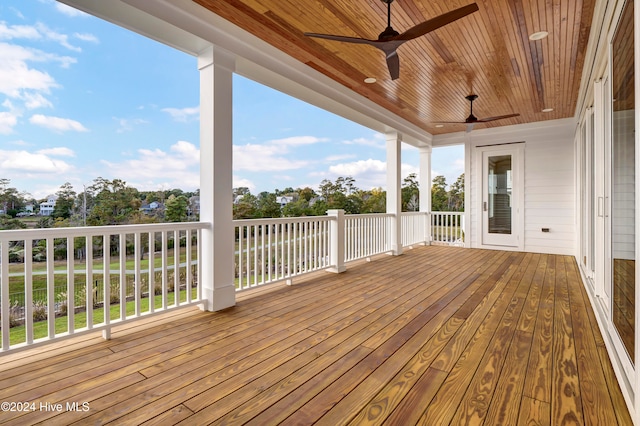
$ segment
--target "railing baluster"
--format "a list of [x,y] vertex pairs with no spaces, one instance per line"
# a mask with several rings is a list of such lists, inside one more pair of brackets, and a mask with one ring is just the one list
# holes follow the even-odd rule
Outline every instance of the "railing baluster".
[[87,311],[87,328],[92,330],[93,326],[93,237],[89,236],[87,239],[87,255],[85,256],[87,260],[86,264],[85,285],[86,293],[86,298],[85,307]]
[[10,348],[10,312],[9,289],[9,240],[0,240],[0,281],[2,285],[1,294],[1,307],[0,312],[1,316],[2,346],[2,350],[5,351]]
[[[111,293],[110,266],[110,236],[106,234],[102,235],[103,243],[103,275],[104,297],[103,301],[104,311],[104,322],[106,325],[110,324],[110,315]],[[70,284],[73,285],[73,280]]]
[[135,315],[138,316],[141,314],[141,283],[140,264],[141,236],[139,232],[135,232],[134,235],[134,292]]
[[54,291],[55,285],[54,266],[55,268],[54,257],[54,238],[49,236],[46,240],[46,257],[47,279],[47,311],[48,333],[49,340],[55,338],[55,295]]
[[181,251],[180,230],[174,230],[174,286],[173,284],[174,292],[174,306],[180,306],[180,263]]
[[162,246],[161,250],[162,254],[162,287],[161,291],[162,297],[162,309],[167,309],[168,305],[168,235],[168,231],[162,231]]
[[191,304],[192,298],[192,290],[191,286],[192,276],[192,237],[191,230],[187,229],[185,232],[185,252],[186,254],[185,259],[186,265],[185,274],[185,278],[186,302]]
[[155,310],[155,232],[149,232],[148,263],[149,264],[148,271],[148,286],[147,290],[149,299],[149,304],[148,311],[152,314]]
[[[33,275],[32,270],[33,264],[33,250],[32,252],[33,243],[33,239],[24,239],[24,260],[25,286],[25,314],[26,342],[28,344],[32,344],[34,340],[33,301]],[[68,329],[70,333],[73,332],[73,312],[68,311],[70,316]],[[68,290],[67,299],[73,300],[73,293]],[[73,281],[71,281],[71,290],[73,290]]]

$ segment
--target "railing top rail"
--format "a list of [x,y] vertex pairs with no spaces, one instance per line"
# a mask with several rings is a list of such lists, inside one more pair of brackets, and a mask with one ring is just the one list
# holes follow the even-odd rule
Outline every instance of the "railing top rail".
[[404,216],[416,216],[429,214],[431,212],[425,212],[416,211],[412,212],[402,212],[401,215]]
[[370,217],[391,217],[395,215],[391,213],[369,213],[367,214],[345,214],[344,216],[345,218]]
[[284,223],[293,223],[316,222],[326,222],[331,221],[336,219],[332,216],[303,216],[301,217],[295,217],[273,218],[249,219],[239,219],[233,220],[234,226],[261,225]]
[[155,232],[177,230],[191,230],[206,229],[211,227],[211,223],[205,222],[173,222],[171,223],[137,224],[129,225],[96,226],[78,227],[52,228],[23,229],[19,230],[4,230],[0,231],[0,240],[10,241],[28,239],[42,239],[50,237],[57,238],[92,236],[106,235],[129,234],[137,232]]

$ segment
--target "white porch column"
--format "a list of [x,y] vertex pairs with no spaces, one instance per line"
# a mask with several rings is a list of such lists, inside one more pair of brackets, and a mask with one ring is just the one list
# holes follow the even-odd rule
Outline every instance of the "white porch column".
[[234,265],[234,232],[232,211],[232,81],[235,62],[233,55],[217,47],[211,47],[198,56],[200,75],[200,221],[213,224],[211,228],[203,230],[202,241],[201,278],[204,299],[207,301],[205,310],[216,311],[235,305]]
[[430,245],[431,239],[431,206],[432,196],[431,192],[432,188],[431,165],[432,147],[421,147],[419,150],[419,186],[420,190],[419,195],[419,211],[425,213],[425,244]]
[[400,215],[402,210],[401,191],[401,143],[402,135],[398,132],[391,132],[386,135],[387,154],[386,152],[387,177],[386,212],[395,216],[391,219],[390,233],[389,238],[393,256],[402,254],[401,233],[401,220]]

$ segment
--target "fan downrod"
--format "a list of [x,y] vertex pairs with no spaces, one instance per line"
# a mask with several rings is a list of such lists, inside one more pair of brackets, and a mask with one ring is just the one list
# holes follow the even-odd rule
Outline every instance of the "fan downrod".
[[465,97],[466,99],[470,101],[470,114],[465,121],[467,123],[474,123],[478,121],[478,118],[473,115],[473,101],[477,99],[478,95],[474,94],[470,94]]
[[395,0],[380,0],[387,5],[387,27],[383,32],[379,34],[378,39],[380,41],[391,39],[401,34],[393,29],[391,25],[391,4]]

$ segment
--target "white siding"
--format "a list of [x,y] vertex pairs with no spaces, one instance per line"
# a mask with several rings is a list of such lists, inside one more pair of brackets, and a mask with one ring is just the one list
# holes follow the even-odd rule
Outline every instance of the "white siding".
[[[521,142],[525,142],[524,158],[524,228],[519,237],[524,239],[524,251],[532,252],[575,255],[575,222],[574,141],[575,122],[571,119],[537,122],[535,126],[529,125],[509,126],[504,128],[473,131],[465,139],[472,157],[469,163],[472,169],[467,172],[471,178],[469,187],[470,191],[470,225],[469,234],[471,247],[482,247],[481,236],[481,170],[476,170],[478,163],[475,156],[479,154],[478,146]],[[549,232],[542,232],[542,228],[549,228]]]

